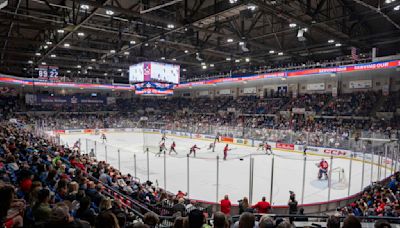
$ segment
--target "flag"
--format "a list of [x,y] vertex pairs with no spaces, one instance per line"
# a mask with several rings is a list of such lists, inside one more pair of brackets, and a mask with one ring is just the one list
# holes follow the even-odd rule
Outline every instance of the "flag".
[[352,47],[351,50],[351,58],[356,61],[358,60],[357,48],[356,47]]

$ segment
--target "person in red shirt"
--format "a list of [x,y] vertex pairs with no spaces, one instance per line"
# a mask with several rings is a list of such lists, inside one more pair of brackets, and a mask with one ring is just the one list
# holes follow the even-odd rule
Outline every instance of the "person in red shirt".
[[178,154],[175,149],[176,145],[174,140],[170,147],[169,154],[170,155],[172,151],[176,154]]
[[257,210],[257,213],[268,213],[268,212],[271,207],[270,203],[266,201],[266,198],[264,197],[262,197],[262,201],[259,202],[253,206],[251,207]]
[[223,151],[224,155],[223,159],[226,160],[228,151],[231,149],[228,148],[228,144],[225,145],[227,146],[225,146]]
[[225,195],[223,200],[220,201],[221,212],[222,212],[226,215],[230,215],[231,209],[231,203],[229,199],[228,195]]
[[187,194],[183,192],[182,192],[180,189],[176,195],[176,197],[177,199],[184,198]]

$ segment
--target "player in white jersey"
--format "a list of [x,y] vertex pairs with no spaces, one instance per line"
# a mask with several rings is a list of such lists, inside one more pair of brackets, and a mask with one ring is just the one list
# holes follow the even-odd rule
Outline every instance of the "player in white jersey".
[[103,143],[107,142],[107,138],[105,134],[106,133],[102,133],[100,139],[101,137],[102,143]]

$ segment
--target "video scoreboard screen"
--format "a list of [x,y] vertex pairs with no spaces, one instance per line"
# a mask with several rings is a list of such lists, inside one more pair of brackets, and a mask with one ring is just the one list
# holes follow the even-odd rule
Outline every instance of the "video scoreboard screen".
[[180,66],[172,64],[156,62],[143,62],[130,66],[129,71],[129,80],[131,83],[150,82],[162,82],[166,83],[179,84],[180,76]]
[[42,80],[47,80],[54,81],[58,80],[58,68],[57,66],[53,66],[42,65],[38,66],[38,78]]

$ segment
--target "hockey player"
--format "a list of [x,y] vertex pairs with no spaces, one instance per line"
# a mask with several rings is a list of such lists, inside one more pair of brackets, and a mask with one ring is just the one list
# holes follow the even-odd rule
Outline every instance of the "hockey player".
[[304,145],[303,150],[303,154],[305,157],[308,147],[307,149],[307,145]]
[[196,149],[200,149],[199,146],[198,148],[196,144],[190,148],[190,151],[188,155],[190,156],[193,152],[194,156],[195,158],[196,156]]
[[264,150],[265,144],[266,144],[264,140],[260,143],[259,144],[257,150],[257,151],[262,150]]
[[170,147],[169,154],[170,156],[171,152],[175,152],[173,153],[178,154],[175,149],[176,145],[174,140]]
[[220,136],[220,134],[219,131],[215,137],[214,144],[217,142],[220,142],[220,138],[219,140]]
[[161,142],[164,142],[164,144],[167,138],[165,133],[162,134]]
[[159,146],[159,151],[156,155],[156,156],[160,157],[162,153],[166,151],[166,147],[164,142],[162,142]]
[[226,160],[228,152],[228,151],[232,150],[230,149],[229,148],[227,143],[226,146],[225,146],[223,151],[224,153],[224,158],[222,159]]
[[215,146],[215,142],[211,142],[213,143],[210,143],[208,148],[206,149],[209,150],[213,150],[214,151]]
[[74,149],[79,149],[80,147],[80,141],[78,140],[74,143],[73,148]]
[[322,158],[320,163],[319,164],[319,169],[318,178],[320,180],[324,174],[326,180],[327,178],[328,180],[328,173],[327,175],[329,164],[328,166],[328,162],[323,158]]
[[102,132],[101,137],[102,143],[103,143],[107,142],[107,138],[104,132],[103,134]]
[[272,148],[271,145],[270,145],[266,142],[264,145],[265,152],[268,156],[269,155],[273,154]]

